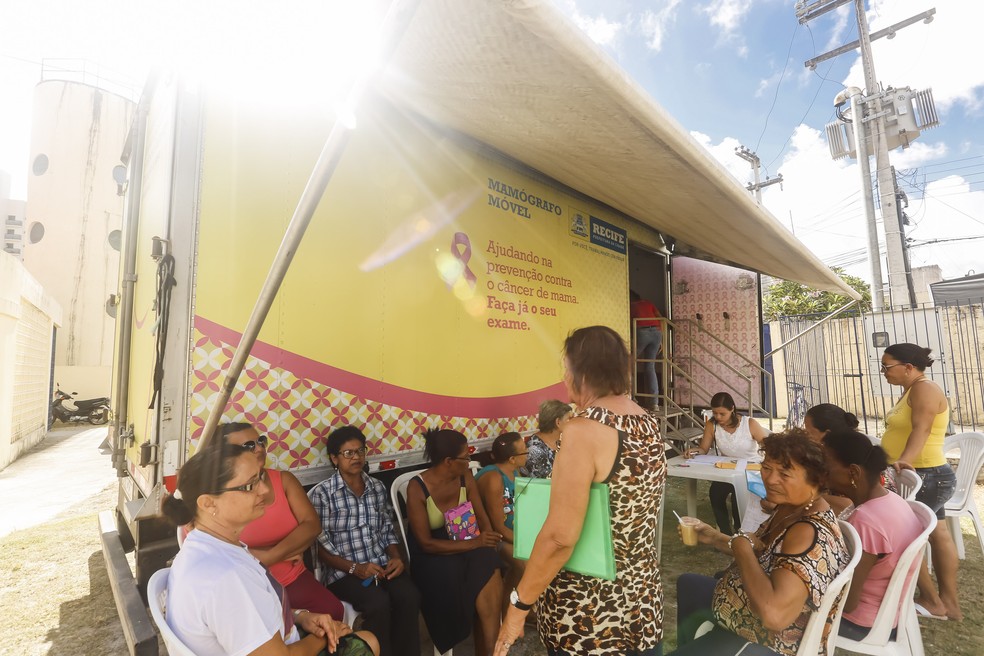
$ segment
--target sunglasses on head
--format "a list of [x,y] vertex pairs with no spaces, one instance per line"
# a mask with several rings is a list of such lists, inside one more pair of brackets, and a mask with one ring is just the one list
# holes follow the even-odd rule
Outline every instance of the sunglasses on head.
[[268,437],[265,435],[261,435],[255,440],[251,440],[238,445],[233,445],[239,447],[245,451],[251,452],[255,452],[258,445],[265,449],[268,442]]

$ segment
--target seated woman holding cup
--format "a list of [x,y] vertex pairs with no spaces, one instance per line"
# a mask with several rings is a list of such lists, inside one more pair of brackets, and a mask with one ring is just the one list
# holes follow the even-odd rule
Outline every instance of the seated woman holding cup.
[[325,651],[346,656],[378,656],[378,644],[371,632],[352,633],[352,629],[327,615],[292,608],[283,586],[279,584],[238,538],[246,526],[265,514],[265,498],[270,489],[266,474],[251,451],[225,441],[217,433],[209,445],[190,458],[179,470],[176,493],[163,499],[162,511],[177,527],[195,523],[172,565],[168,579],[167,600],[167,623],[181,641],[199,656],[243,655],[248,656],[315,656]]
[[[828,586],[850,560],[848,552],[835,517],[820,492],[826,469],[823,449],[800,430],[794,429],[763,439],[764,458],[762,472],[768,500],[776,504],[775,513],[754,533],[723,534],[701,521],[694,526],[698,541],[735,557],[720,580],[696,574],[684,574],[678,580],[678,636],[681,646],[675,653],[679,655],[745,656],[777,654],[795,656],[806,625],[812,613],[816,611]],[[711,610],[715,625],[710,632],[688,643],[687,639],[697,627],[688,622],[689,616],[702,613]],[[827,620],[826,633],[833,618],[833,610]]]
[[466,437],[456,430],[429,430],[424,434],[425,454],[432,465],[410,481],[407,488],[408,545],[411,561],[411,576],[421,594],[421,610],[435,646],[442,654],[469,636],[475,627],[475,652],[480,656],[491,654],[499,628],[503,590],[501,577],[498,572],[502,565],[495,549],[502,540],[502,535],[493,530],[483,506],[477,486],[469,468],[470,457]]

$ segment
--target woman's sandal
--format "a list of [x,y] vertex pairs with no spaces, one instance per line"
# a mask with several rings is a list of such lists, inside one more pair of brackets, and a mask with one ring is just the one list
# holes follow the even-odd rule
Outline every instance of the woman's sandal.
[[933,614],[920,604],[916,603],[915,602],[914,607],[916,612],[919,617],[931,618],[944,621],[948,620],[948,617],[944,615],[937,615]]

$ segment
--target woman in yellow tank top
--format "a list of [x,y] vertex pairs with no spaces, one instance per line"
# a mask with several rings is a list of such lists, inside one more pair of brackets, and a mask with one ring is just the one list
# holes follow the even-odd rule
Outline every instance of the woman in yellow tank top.
[[922,478],[923,484],[916,498],[936,512],[939,522],[929,538],[939,589],[938,594],[924,562],[919,577],[920,596],[917,600],[923,612],[956,620],[962,620],[956,585],[958,558],[954,544],[945,521],[945,503],[954,494],[956,478],[943,453],[944,436],[949,422],[949,406],[942,388],[925,376],[925,369],[932,365],[931,350],[907,342],[887,347],[882,357],[881,371],[889,384],[903,386],[904,394],[886,416],[882,445],[897,471],[912,469]]

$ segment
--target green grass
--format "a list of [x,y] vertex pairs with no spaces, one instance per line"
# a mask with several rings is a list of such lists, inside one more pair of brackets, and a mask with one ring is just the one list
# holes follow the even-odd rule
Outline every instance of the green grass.
[[[100,510],[111,508],[116,498],[112,486],[43,525],[10,534],[0,541],[0,655],[125,655],[126,649],[100,550],[96,517]],[[926,653],[953,656],[975,656],[984,653],[984,556],[968,519],[963,525],[967,559],[960,562],[959,579],[961,603],[966,619],[961,623],[931,620],[920,620]],[[691,572],[711,574],[727,566],[729,558],[707,547],[684,548],[671,521],[664,528],[662,560],[665,601],[665,653],[671,652],[676,646],[675,582],[680,573]],[[667,490],[667,515],[672,518],[671,509],[686,509],[684,481],[671,478]],[[538,656],[546,653],[533,630],[528,627],[527,636],[510,651],[513,656]],[[699,515],[704,521],[713,522],[706,496],[708,484],[699,484]],[[978,486],[975,493],[979,507],[984,507],[984,487]],[[455,652],[469,653],[469,645]]]

